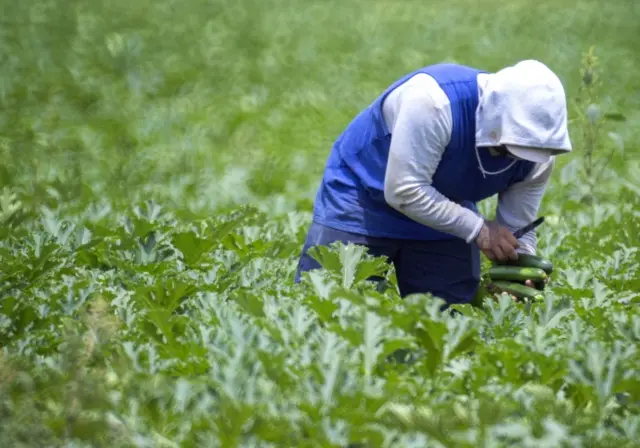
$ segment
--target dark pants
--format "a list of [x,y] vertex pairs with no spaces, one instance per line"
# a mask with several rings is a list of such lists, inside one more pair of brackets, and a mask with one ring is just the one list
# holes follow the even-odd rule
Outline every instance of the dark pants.
[[477,246],[458,239],[435,241],[405,240],[382,238],[375,238],[334,229],[314,222],[309,229],[296,272],[295,281],[299,282],[301,272],[322,267],[306,253],[311,246],[321,245],[325,246],[336,241],[349,242],[367,247],[372,256],[386,256],[396,269],[396,275],[401,296],[405,296],[414,293],[430,293],[443,299],[450,305],[458,303],[469,303],[472,299],[480,281],[480,255]]

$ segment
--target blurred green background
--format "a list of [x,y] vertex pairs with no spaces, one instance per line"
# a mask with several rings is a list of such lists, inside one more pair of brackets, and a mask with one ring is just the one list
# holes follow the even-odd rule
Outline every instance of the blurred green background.
[[640,2],[633,0],[529,1],[413,1],[172,0],[47,0],[4,2],[0,32],[0,146],[2,161],[0,183],[19,193],[25,205],[59,207],[71,214],[84,211],[89,204],[102,209],[126,207],[133,202],[152,199],[186,216],[205,216],[240,203],[253,203],[272,213],[309,209],[332,143],[354,115],[396,78],[423,65],[447,60],[494,71],[523,59],[534,58],[546,63],[563,79],[571,104],[571,130],[575,151],[559,165],[583,156],[582,129],[573,123],[587,104],[574,104],[580,94],[582,56],[594,45],[601,69],[600,107],[605,111],[623,113],[626,119],[615,128],[625,144],[625,153],[616,152],[612,163],[622,170],[630,157],[638,160],[640,125]]

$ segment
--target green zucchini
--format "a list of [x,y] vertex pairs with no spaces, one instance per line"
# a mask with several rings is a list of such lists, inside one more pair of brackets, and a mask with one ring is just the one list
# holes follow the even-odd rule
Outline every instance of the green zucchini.
[[496,289],[500,292],[505,292],[515,296],[521,298],[532,300],[542,299],[543,297],[538,290],[521,284],[505,281],[496,281],[491,284],[491,290],[496,290]]
[[544,281],[547,279],[547,275],[545,271],[539,268],[511,266],[492,266],[489,271],[489,275],[492,280],[503,280],[519,282],[523,282],[527,280],[538,281]]
[[496,265],[503,266],[518,266],[523,267],[538,268],[544,270],[548,276],[553,272],[553,265],[550,260],[543,258],[539,256],[528,254],[518,254],[518,260],[507,260],[502,262],[496,263]]

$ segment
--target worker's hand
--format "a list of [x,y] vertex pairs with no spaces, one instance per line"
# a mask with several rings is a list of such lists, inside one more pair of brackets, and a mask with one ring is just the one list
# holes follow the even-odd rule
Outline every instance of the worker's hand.
[[486,221],[475,240],[475,241],[480,250],[492,261],[504,261],[508,259],[516,260],[518,257],[516,250],[519,246],[519,242],[507,227],[502,226],[495,221]]

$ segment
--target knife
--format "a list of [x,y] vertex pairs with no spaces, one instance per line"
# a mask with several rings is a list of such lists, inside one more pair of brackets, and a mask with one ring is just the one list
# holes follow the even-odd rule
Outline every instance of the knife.
[[525,235],[525,234],[539,226],[543,222],[545,218],[543,217],[539,217],[539,218],[522,228],[514,232],[514,235],[516,239],[518,239]]

